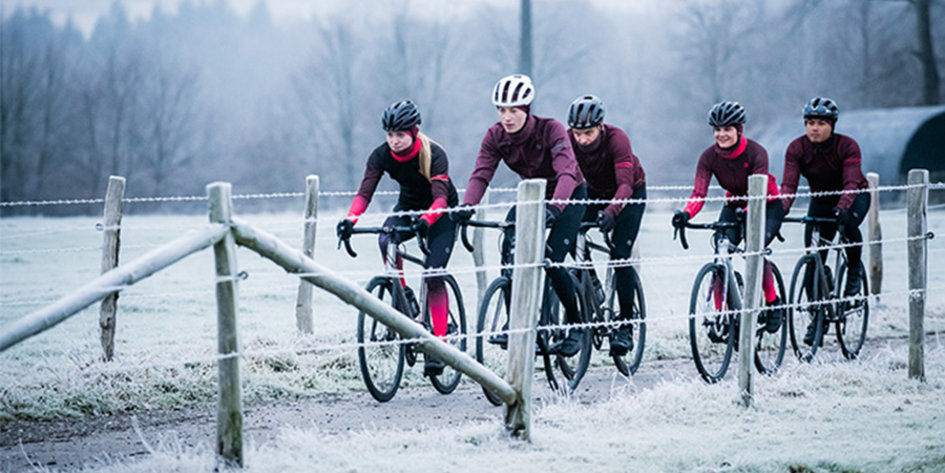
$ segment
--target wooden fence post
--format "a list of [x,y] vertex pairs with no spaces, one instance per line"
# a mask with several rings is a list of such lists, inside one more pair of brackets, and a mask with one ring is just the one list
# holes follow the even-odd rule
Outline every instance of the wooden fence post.
[[[108,183],[105,200],[103,226],[103,242],[101,268],[103,274],[118,266],[120,243],[120,226],[123,213],[122,202],[125,186],[125,178],[120,176],[110,176]],[[117,319],[117,306],[118,292],[114,292],[104,298],[100,306],[100,337],[103,350],[103,358],[106,362],[113,360],[114,346],[114,341]]]
[[535,348],[541,286],[541,264],[545,250],[545,216],[544,201],[546,181],[542,179],[529,179],[519,183],[516,208],[514,269],[513,273],[510,315],[510,331],[509,338],[507,379],[518,394],[518,401],[505,407],[505,420],[507,430],[526,441],[530,439],[531,390],[534,371]]
[[[472,242],[474,249],[472,255],[475,267],[482,268],[485,266],[484,243],[484,229],[480,227],[474,227],[473,232]],[[484,295],[489,283],[487,270],[481,269],[476,271],[477,289],[477,307],[481,307],[483,302]],[[477,218],[483,220],[487,220],[487,213],[485,208],[481,208],[477,210],[478,215]],[[481,205],[490,203],[490,193],[488,188],[480,202]]]
[[748,407],[753,404],[754,344],[755,322],[760,306],[762,287],[764,258],[761,252],[764,248],[766,199],[765,198],[769,176],[762,174],[756,174],[749,177],[749,193],[746,235],[746,250],[747,254],[745,290],[743,298],[739,338],[739,367],[738,376],[741,405]]
[[909,357],[908,372],[909,378],[925,381],[924,358],[924,322],[927,281],[927,223],[926,219],[929,179],[929,171],[924,169],[911,169],[908,174],[907,207],[907,235],[910,239],[907,245],[909,272]]
[[877,295],[881,293],[883,273],[882,231],[879,219],[880,202],[878,189],[879,185],[879,174],[872,172],[867,174],[869,186],[870,204],[868,219],[869,259],[869,275],[870,291],[873,295]]
[[[304,224],[304,230],[302,250],[305,255],[313,259],[316,237],[319,189],[319,177],[315,175],[308,175],[306,181]],[[306,280],[300,278],[296,308],[297,327],[300,333],[307,334],[313,334],[314,328],[312,303],[313,291],[313,286]]]
[[[228,466],[244,466],[242,431],[243,418],[241,404],[239,365],[239,344],[236,319],[237,305],[237,281],[236,246],[233,232],[229,231],[222,239],[213,246],[216,274],[216,291],[218,330],[218,370],[217,455]],[[207,190],[210,203],[210,222],[231,225],[232,215],[231,184],[216,182],[208,185]]]

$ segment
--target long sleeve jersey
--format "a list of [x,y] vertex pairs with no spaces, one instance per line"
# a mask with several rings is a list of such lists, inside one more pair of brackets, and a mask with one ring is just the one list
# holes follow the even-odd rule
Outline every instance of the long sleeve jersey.
[[[474,205],[479,203],[500,162],[505,162],[508,167],[523,179],[536,178],[547,179],[546,198],[564,200],[569,199],[576,188],[585,181],[574,155],[570,141],[563,125],[555,120],[529,115],[523,129],[513,134],[507,133],[499,122],[489,128],[481,143],[480,150],[464,198],[464,204]],[[558,208],[563,208],[566,204],[555,204]]]
[[[458,195],[448,175],[448,159],[445,151],[435,142],[430,142],[431,159],[429,180],[420,172],[419,159],[415,156],[410,159],[403,161],[393,156],[389,145],[385,142],[374,150],[369,157],[361,184],[349,211],[348,217],[354,219],[363,213],[371,200],[381,178],[385,172],[400,185],[399,207],[405,210],[419,210],[428,209],[433,210],[458,205]],[[431,225],[444,214],[438,212],[428,212],[421,217]]]
[[[575,156],[582,172],[586,179],[590,196],[594,198],[620,200],[629,198],[637,188],[645,184],[645,173],[637,157],[633,153],[629,139],[625,132],[617,127],[604,124],[602,132],[595,142],[586,147],[580,145],[575,141],[572,130],[568,130]],[[612,203],[603,210],[615,219],[625,205],[624,203]]]
[[768,201],[774,200],[779,195],[775,177],[768,172],[768,159],[766,150],[758,143],[740,135],[738,144],[734,148],[726,150],[713,145],[703,151],[698,162],[693,192],[687,205],[684,210],[694,217],[704,205],[704,201],[712,176],[716,178],[720,186],[726,190],[729,205],[747,206],[747,200],[749,177],[754,174],[765,174],[769,176],[767,190]]
[[[856,141],[846,135],[834,134],[823,143],[813,143],[805,134],[791,142],[785,153],[785,165],[781,189],[782,194],[792,195],[796,193],[800,176],[805,176],[812,192],[866,189],[869,185],[861,169],[861,151]],[[831,197],[837,201],[836,207],[844,210],[849,209],[857,195],[854,192]],[[785,211],[789,210],[795,197],[783,197]]]

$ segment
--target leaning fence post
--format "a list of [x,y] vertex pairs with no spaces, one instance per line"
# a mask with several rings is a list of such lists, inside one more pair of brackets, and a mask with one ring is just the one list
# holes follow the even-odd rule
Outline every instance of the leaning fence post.
[[[235,237],[232,232],[227,232],[226,236],[213,246],[216,274],[216,291],[218,330],[218,373],[217,454],[225,464],[243,466],[244,462],[243,453],[242,428],[243,418],[241,404],[239,365],[239,344],[236,320],[237,302],[237,270]],[[230,183],[216,182],[208,185],[207,189],[210,205],[210,222],[231,225],[232,213],[231,187]]]
[[913,169],[908,172],[907,209],[907,222],[909,278],[909,357],[908,372],[909,378],[925,381],[924,358],[924,323],[927,276],[927,204],[929,180],[929,171],[924,169]]
[[[306,181],[304,224],[304,230],[302,250],[305,255],[313,259],[316,237],[319,188],[319,177],[315,175],[308,175]],[[313,313],[312,304],[313,286],[306,280],[300,278],[296,308],[297,327],[300,333],[307,334],[313,334]]]
[[544,202],[546,182],[540,179],[529,179],[519,183],[516,209],[515,248],[510,315],[509,353],[507,379],[518,394],[518,401],[505,407],[505,420],[507,430],[525,440],[530,440],[531,389],[533,377],[541,275],[539,266],[543,258],[545,245],[544,228],[545,217]]
[[882,236],[882,231],[879,219],[879,211],[880,207],[878,187],[879,187],[879,175],[874,172],[869,172],[867,178],[869,187],[870,205],[868,217],[869,261],[869,273],[870,277],[869,281],[870,291],[873,295],[877,295],[881,293],[883,273]]
[[746,236],[746,254],[747,252],[745,291],[743,301],[743,310],[740,315],[741,319],[738,344],[740,356],[738,376],[740,396],[740,402],[747,407],[753,404],[753,373],[755,320],[760,306],[764,259],[761,253],[764,247],[765,227],[766,193],[769,176],[762,174],[756,174],[749,177],[749,193]]
[[[472,254],[474,264],[476,268],[481,268],[476,271],[477,289],[477,307],[481,307],[482,305],[485,292],[489,283],[487,270],[483,269],[485,265],[484,244],[484,229],[480,227],[474,227],[473,232],[472,243],[474,248]],[[480,202],[481,206],[490,202],[490,192],[487,190]],[[487,220],[486,208],[480,208],[478,211],[478,218],[482,220]]]
[[[125,178],[120,176],[110,176],[107,187],[104,209],[103,228],[103,243],[101,265],[101,273],[106,273],[118,265],[120,242],[120,225],[122,217],[122,202],[125,186]],[[114,341],[117,319],[117,306],[118,292],[114,292],[104,298],[100,306],[100,337],[103,350],[103,359],[110,362],[113,358]]]

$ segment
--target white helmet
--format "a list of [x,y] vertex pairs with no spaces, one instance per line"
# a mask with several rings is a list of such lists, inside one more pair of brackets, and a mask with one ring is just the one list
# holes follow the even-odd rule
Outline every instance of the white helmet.
[[509,107],[522,106],[526,106],[530,104],[534,98],[535,92],[531,79],[527,75],[519,74],[515,74],[504,77],[497,82],[494,88],[492,101],[497,106]]

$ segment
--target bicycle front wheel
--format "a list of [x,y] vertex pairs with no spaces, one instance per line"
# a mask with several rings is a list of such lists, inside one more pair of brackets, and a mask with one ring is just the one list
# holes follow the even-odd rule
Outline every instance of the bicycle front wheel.
[[[782,364],[787,342],[787,333],[785,315],[785,311],[776,307],[771,308],[775,310],[780,310],[780,324],[774,332],[768,331],[764,325],[757,326],[755,332],[755,355],[754,360],[757,370],[763,374],[773,374]],[[777,266],[771,263],[772,270],[777,296],[780,301],[786,301],[783,278]],[[765,313],[765,317],[773,317],[773,311],[769,310]],[[762,310],[767,309],[763,303]]]
[[[404,371],[405,348],[398,333],[362,311],[358,315],[357,335],[359,366],[366,386],[373,397],[380,402],[386,402],[393,398],[398,388]],[[390,278],[378,276],[372,279],[365,289],[379,299],[395,306]]]
[[[466,352],[467,340],[466,318],[462,295],[458,284],[452,276],[445,276],[445,281],[449,296],[448,322],[446,342],[462,352]],[[447,364],[440,375],[430,377],[431,383],[437,391],[443,394],[448,394],[454,391],[461,381],[461,373]],[[429,305],[424,310],[426,320],[430,320]]]
[[[476,329],[475,346],[475,357],[477,361],[498,376],[504,378],[507,370],[508,357],[507,350],[509,319],[509,310],[511,287],[511,280],[505,277],[499,277],[492,282],[485,292],[479,311]],[[497,406],[502,404],[502,400],[483,386],[483,391],[488,401]]]
[[709,262],[701,268],[695,280],[690,298],[689,323],[691,348],[695,365],[702,378],[709,383],[715,383],[723,378],[729,366],[736,338],[733,314],[727,311],[739,309],[730,295],[737,289],[732,287],[722,290],[726,286],[724,265]]
[[[790,299],[791,307],[788,312],[788,329],[793,350],[798,359],[806,362],[812,360],[821,344],[824,328],[825,307],[820,301],[826,298],[826,292],[823,286],[822,273],[818,272],[817,261],[813,258],[819,258],[816,252],[799,258],[793,272],[790,288]],[[813,335],[812,340],[808,335],[808,331]]]
[[646,337],[646,308],[642,284],[636,271],[633,267],[629,267],[633,296],[632,308],[627,309],[620,306],[618,298],[611,294],[608,298],[611,302],[610,306],[615,308],[613,314],[617,317],[629,317],[631,326],[631,339],[633,343],[633,349],[622,356],[614,355],[613,360],[618,371],[625,376],[629,376],[635,373],[639,367],[642,360]]
[[[869,316],[868,278],[863,274],[860,296],[863,298],[850,301],[837,302],[835,310],[837,314],[836,329],[837,336],[843,355],[848,359],[856,359],[865,341]],[[836,297],[840,299],[848,274],[848,269],[846,265],[842,265],[839,271],[839,282],[836,289]]]

